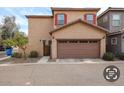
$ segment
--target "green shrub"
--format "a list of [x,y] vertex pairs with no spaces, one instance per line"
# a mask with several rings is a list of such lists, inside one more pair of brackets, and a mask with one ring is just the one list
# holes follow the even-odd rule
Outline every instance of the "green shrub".
[[37,58],[39,55],[37,51],[31,51],[29,57],[32,58]]
[[124,60],[124,53],[121,53],[119,56],[120,61],[121,60]]
[[14,52],[12,56],[13,57],[18,58],[22,58],[22,53]]
[[114,59],[114,54],[110,52],[108,52],[103,55],[103,59],[109,61],[113,61]]
[[13,39],[7,39],[2,41],[3,44],[6,48],[10,48],[15,45],[15,41],[14,43]]

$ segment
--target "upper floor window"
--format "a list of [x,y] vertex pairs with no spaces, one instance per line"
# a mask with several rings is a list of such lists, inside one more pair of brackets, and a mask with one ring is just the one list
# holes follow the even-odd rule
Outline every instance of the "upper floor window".
[[86,14],[85,16],[85,20],[89,23],[94,24],[96,24],[96,15],[92,14]]
[[112,26],[120,26],[120,16],[121,15],[116,14],[112,15]]
[[66,24],[67,20],[67,15],[65,14],[56,14],[55,17],[55,25],[62,25]]

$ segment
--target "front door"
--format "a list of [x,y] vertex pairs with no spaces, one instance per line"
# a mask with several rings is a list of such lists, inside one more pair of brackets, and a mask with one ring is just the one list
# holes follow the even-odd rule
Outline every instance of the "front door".
[[48,40],[49,41],[45,40],[44,39],[43,44],[44,56],[50,56],[51,47],[49,46],[51,46],[51,42],[52,41]]

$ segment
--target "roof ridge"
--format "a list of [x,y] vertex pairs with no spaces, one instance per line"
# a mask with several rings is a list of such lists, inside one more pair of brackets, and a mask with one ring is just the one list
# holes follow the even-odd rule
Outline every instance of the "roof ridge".
[[100,29],[106,32],[110,32],[108,30],[97,25],[91,24],[87,22],[80,18],[78,19],[73,21],[68,23],[69,24],[66,24],[60,27],[56,28],[51,31],[50,30],[50,34],[52,34],[54,32],[69,26],[78,22],[82,22],[93,27]]

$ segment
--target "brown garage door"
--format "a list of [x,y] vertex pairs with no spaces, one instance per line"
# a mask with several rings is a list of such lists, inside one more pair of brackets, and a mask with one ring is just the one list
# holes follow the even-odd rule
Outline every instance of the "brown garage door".
[[100,47],[99,40],[59,40],[58,43],[58,58],[95,58],[99,57],[100,51]]

